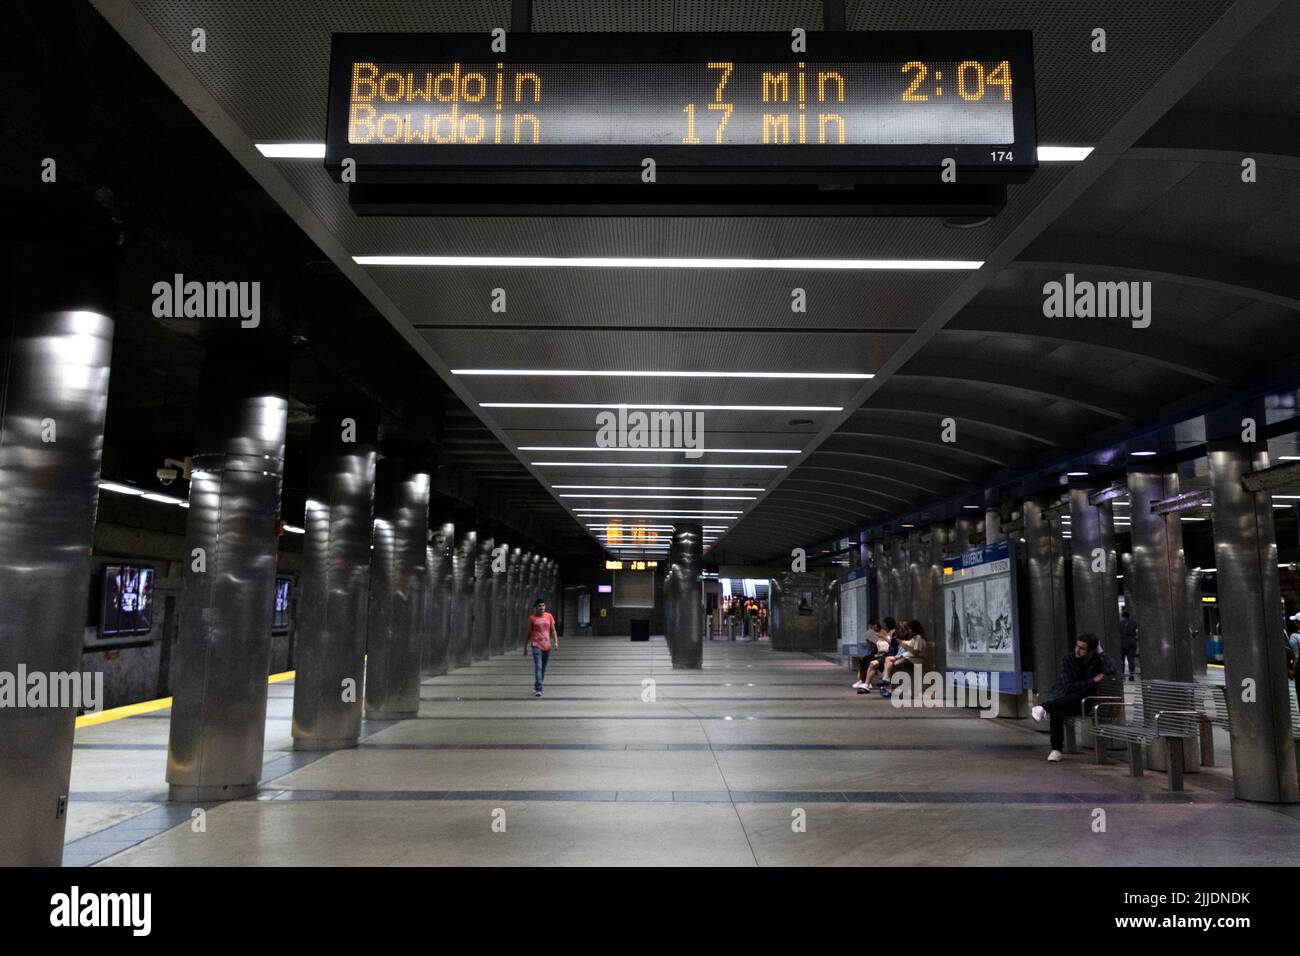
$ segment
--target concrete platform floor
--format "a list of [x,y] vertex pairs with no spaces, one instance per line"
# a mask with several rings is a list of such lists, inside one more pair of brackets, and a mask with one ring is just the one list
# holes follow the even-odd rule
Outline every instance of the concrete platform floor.
[[639,645],[617,638],[566,638],[549,666],[545,698],[532,698],[532,659],[513,653],[425,681],[419,720],[366,724],[357,750],[294,754],[290,735],[293,683],[270,685],[264,775],[258,798],[204,806],[203,827],[195,833],[195,806],[167,804],[164,775],[169,712],[161,711],[80,729],[76,738],[65,863],[69,865],[898,865],[1279,865],[1300,863],[1300,809],[1233,801],[1226,736],[1218,737],[1219,767],[1188,776],[1186,793],[1168,794],[1163,773],[1130,778],[1122,760],[1097,768],[1088,753],[1049,765],[1046,736],[1027,721],[979,718],[969,711],[900,709],[873,695],[856,695],[844,667],[812,655],[774,653],[767,644],[709,642],[702,672],[673,672],[662,639]]

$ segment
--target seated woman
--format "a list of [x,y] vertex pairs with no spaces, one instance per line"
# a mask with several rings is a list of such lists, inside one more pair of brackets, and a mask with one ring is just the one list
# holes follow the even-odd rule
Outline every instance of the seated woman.
[[883,639],[878,644],[879,652],[869,663],[866,669],[862,687],[858,693],[866,693],[870,691],[875,677],[882,669],[887,659],[898,654],[901,640],[910,636],[906,622],[899,624],[892,618],[886,617],[885,622],[887,640]]
[[918,620],[913,620],[905,624],[909,633],[907,638],[899,641],[898,653],[885,659],[881,695],[886,698],[892,696],[891,679],[896,668],[908,660],[923,661],[926,651],[926,640],[923,627]]
[[878,620],[871,618],[868,623],[868,630],[864,636],[863,643],[871,647],[871,654],[854,658],[854,662],[857,673],[857,681],[851,686],[855,689],[860,689],[866,686],[865,680],[868,663],[879,651],[879,643],[884,636],[884,630]]

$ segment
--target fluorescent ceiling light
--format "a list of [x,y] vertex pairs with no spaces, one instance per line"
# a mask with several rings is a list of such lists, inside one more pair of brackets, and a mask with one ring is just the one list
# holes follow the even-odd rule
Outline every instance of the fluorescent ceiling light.
[[1037,159],[1041,162],[1079,162],[1084,160],[1094,151],[1094,147],[1088,146],[1050,146],[1038,145],[1037,150]]
[[565,494],[558,497],[563,498],[602,499],[675,500],[746,501],[753,501],[758,499],[752,496],[723,496],[701,495],[630,495],[608,494]]
[[815,380],[867,380],[875,377],[872,373],[802,372],[690,371],[656,370],[589,370],[555,369],[536,370],[528,369],[451,369],[452,374],[466,376],[513,376],[556,377],[695,378],[725,378]]
[[274,159],[323,159],[326,154],[326,147],[324,143],[291,143],[269,144],[257,143],[256,147],[263,156]]
[[1089,473],[1084,471],[1072,471],[1067,473],[1067,477],[1084,477],[1089,475]]
[[843,410],[843,406],[797,406],[775,405],[707,405],[653,404],[630,402],[588,403],[539,403],[517,402],[482,402],[478,407],[497,408],[546,409],[589,409],[606,410],[618,407],[658,410],[714,411],[755,411],[774,412],[807,411],[837,412]]
[[724,464],[720,463],[708,464],[697,464],[646,462],[533,462],[529,464],[534,467],[550,466],[557,467],[593,467],[616,468],[717,468],[740,469],[784,469],[785,466],[777,465]]
[[1154,456],[1158,453],[1154,451],[1135,451],[1130,453],[1136,457],[1147,457]]
[[[716,510],[659,509],[644,509],[638,512],[636,516],[651,515],[693,515],[734,517],[743,513],[739,510],[732,510],[728,509]],[[625,516],[616,509],[585,509],[579,514],[584,517],[612,517],[618,515]]]
[[787,270],[913,271],[966,271],[979,269],[984,263],[980,260],[901,259],[782,259],[655,257],[597,257],[376,255],[352,257],[357,264],[365,266],[480,267],[585,268],[641,268]]
[[146,493],[144,489],[133,486],[110,481],[100,481],[99,488],[104,491],[140,496]]
[[144,499],[163,503],[179,505],[184,503],[181,499],[159,493],[149,492],[141,495]]
[[301,527],[285,524],[284,529],[286,532],[298,534],[305,534],[305,529]]
[[703,447],[699,448],[643,448],[588,446],[518,446],[519,451],[574,452],[602,452],[661,453],[680,454],[686,452],[693,452],[719,454],[799,454],[802,450],[794,449],[728,448]]
[[604,490],[627,491],[679,491],[730,492],[749,492],[755,490],[750,488],[711,487],[685,486],[633,486],[619,485],[615,486],[607,485],[557,485],[550,486],[554,489],[575,490]]

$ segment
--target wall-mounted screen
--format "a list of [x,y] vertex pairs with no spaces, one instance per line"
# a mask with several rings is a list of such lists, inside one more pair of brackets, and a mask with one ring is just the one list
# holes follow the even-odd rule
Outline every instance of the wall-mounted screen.
[[291,578],[277,577],[276,582],[274,610],[272,624],[272,632],[287,632],[290,628]]
[[152,629],[154,568],[125,565],[107,565],[104,570],[99,631],[101,637],[148,633]]

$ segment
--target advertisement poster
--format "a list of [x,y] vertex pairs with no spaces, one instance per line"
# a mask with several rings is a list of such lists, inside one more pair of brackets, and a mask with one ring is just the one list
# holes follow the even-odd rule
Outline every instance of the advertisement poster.
[[[1009,682],[1019,684],[1019,636],[1012,543],[1004,541],[946,560],[944,570],[944,637],[947,649],[948,670],[991,672],[1013,675]],[[1003,679],[1002,686],[1009,686],[1008,680]]]

